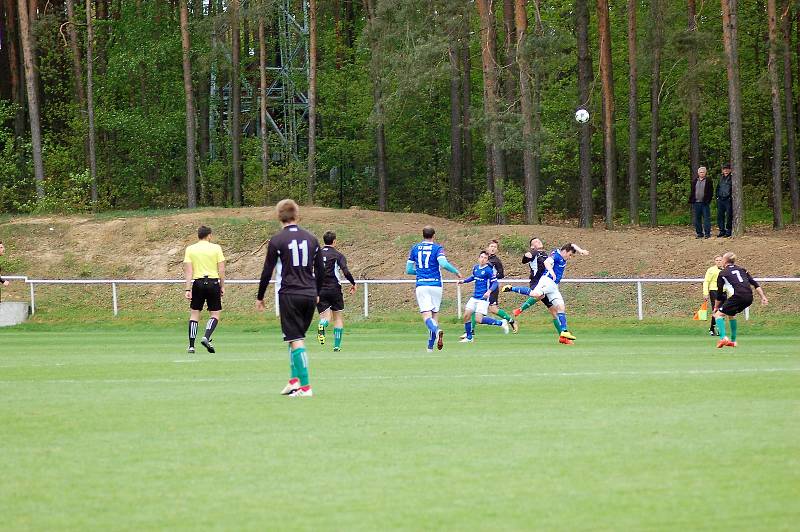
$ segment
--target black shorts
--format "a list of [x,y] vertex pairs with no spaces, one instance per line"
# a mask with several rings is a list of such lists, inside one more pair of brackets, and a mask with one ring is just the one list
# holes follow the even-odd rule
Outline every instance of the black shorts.
[[202,311],[205,303],[209,311],[218,311],[222,310],[221,299],[221,291],[219,279],[206,278],[194,279],[192,286],[190,309],[198,311]]
[[499,292],[500,292],[499,288],[491,292],[491,293],[488,300],[490,306],[495,305],[497,305],[499,300]]
[[331,290],[319,293],[319,303],[317,303],[317,309],[319,313],[321,313],[329,309],[333,311],[344,311],[344,301],[342,291]]
[[716,301],[719,301],[721,304],[725,302],[727,298],[727,295],[725,291],[709,290],[709,302],[711,305],[712,310]]
[[544,296],[541,300],[541,301],[548,309],[552,307],[553,305],[552,303],[547,296]]
[[315,313],[316,297],[312,296],[291,294],[278,294],[281,327],[284,340],[288,342],[298,340],[304,339]]
[[719,311],[728,316],[734,316],[743,311],[753,303],[753,297],[745,298],[734,295],[725,300],[725,301],[719,309]]

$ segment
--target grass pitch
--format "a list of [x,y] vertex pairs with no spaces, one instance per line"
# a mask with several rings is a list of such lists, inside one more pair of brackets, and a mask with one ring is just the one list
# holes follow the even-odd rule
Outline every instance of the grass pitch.
[[574,330],[580,337],[574,346],[558,345],[544,321],[508,337],[482,326],[473,345],[456,344],[457,324],[448,325],[445,351],[425,354],[425,327],[416,320],[401,324],[362,324],[347,329],[341,354],[312,342],[309,353],[315,397],[294,399],[278,396],[288,372],[287,355],[274,324],[263,328],[221,324],[215,337],[219,354],[185,355],[184,321],[173,326],[76,329],[38,325],[0,331],[0,513],[5,530],[252,530],[299,529],[373,530],[604,529],[792,529],[800,522],[800,336],[781,336],[742,323],[739,349],[716,350],[709,336],[669,327]]

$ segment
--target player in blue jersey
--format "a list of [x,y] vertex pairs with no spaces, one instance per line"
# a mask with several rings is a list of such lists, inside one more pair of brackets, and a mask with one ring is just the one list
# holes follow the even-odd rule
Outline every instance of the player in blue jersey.
[[474,312],[476,323],[501,327],[507,335],[509,331],[509,323],[506,319],[498,320],[488,316],[491,295],[498,288],[497,273],[495,269],[489,262],[489,255],[487,251],[481,251],[478,258],[478,263],[473,268],[471,276],[459,281],[459,285],[475,281],[474,295],[470,298],[465,307],[464,324],[466,336],[459,342],[466,343],[471,343],[473,339],[472,316]]
[[429,331],[429,335],[427,351],[432,353],[434,342],[440,351],[443,347],[443,331],[439,328],[437,318],[442,297],[442,281],[440,267],[454,274],[460,279],[461,275],[457,268],[451,265],[446,259],[443,246],[434,242],[435,230],[430,226],[425,226],[422,231],[423,241],[411,247],[406,265],[406,274],[416,275],[416,296],[422,318]]

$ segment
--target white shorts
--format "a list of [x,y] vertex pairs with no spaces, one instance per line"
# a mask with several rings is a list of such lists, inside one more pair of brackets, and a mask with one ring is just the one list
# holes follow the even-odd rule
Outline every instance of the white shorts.
[[480,299],[473,297],[471,297],[466,304],[465,309],[474,313],[481,314],[485,316],[488,315],[489,301],[485,299]]
[[532,290],[531,295],[535,297],[542,296],[546,296],[553,305],[564,304],[564,301],[557,284],[548,276],[542,276],[534,289]]
[[439,312],[443,290],[441,286],[416,286],[416,296],[420,312]]

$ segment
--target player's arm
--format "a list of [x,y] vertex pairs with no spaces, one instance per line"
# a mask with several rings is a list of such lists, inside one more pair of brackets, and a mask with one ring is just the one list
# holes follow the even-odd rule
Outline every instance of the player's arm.
[[497,279],[501,279],[505,277],[504,272],[504,268],[502,262],[498,258],[497,262],[493,266],[495,270],[497,278]]
[[586,250],[574,243],[571,244],[580,255],[589,255],[589,251]]
[[554,261],[553,257],[548,257],[544,262],[544,266],[546,270],[550,273],[553,279],[555,279],[555,273],[553,268],[554,266]]
[[703,283],[702,288],[704,299],[707,301],[709,297],[709,291],[713,276],[713,271],[710,269],[706,272]]
[[225,287],[224,289],[225,273],[225,263],[226,262],[222,261],[217,264],[219,274],[220,290],[221,295],[224,295]]
[[748,279],[749,283],[753,286],[760,297],[762,305],[768,305],[768,300],[764,293],[763,289],[757,281],[753,278],[749,272],[747,272]]
[[277,263],[278,255],[278,251],[271,240],[268,245],[267,253],[262,271],[257,296],[257,310],[264,310],[264,305],[263,301],[266,290],[273,273],[275,267]]
[[317,295],[321,292],[323,286],[325,275],[325,266],[321,251],[318,244],[315,251],[314,266],[314,272],[316,283]]
[[438,265],[444,269],[454,274],[460,278],[461,276],[460,271],[448,262],[446,257],[441,253],[437,258]]
[[483,299],[489,299],[490,296],[492,292],[493,292],[499,288],[499,284],[497,278],[493,277],[489,286],[483,297]]
[[185,295],[186,299],[191,299],[191,289],[193,281],[193,267],[192,263],[188,259],[188,255],[184,260],[185,284]]
[[532,262],[534,259],[533,253],[529,251],[525,253],[522,257],[521,262],[522,264],[526,264]]
[[408,259],[407,260],[405,272],[409,275],[416,275],[416,262],[414,258],[414,246],[410,250]]
[[355,292],[356,288],[356,283],[354,278],[348,268],[346,259],[344,255],[340,255],[338,262],[339,267],[342,272],[347,280],[351,283],[350,292],[351,294]]
[[474,281],[474,276],[470,275],[470,276],[464,279],[460,279],[458,282],[458,284],[466,284],[470,283]]

